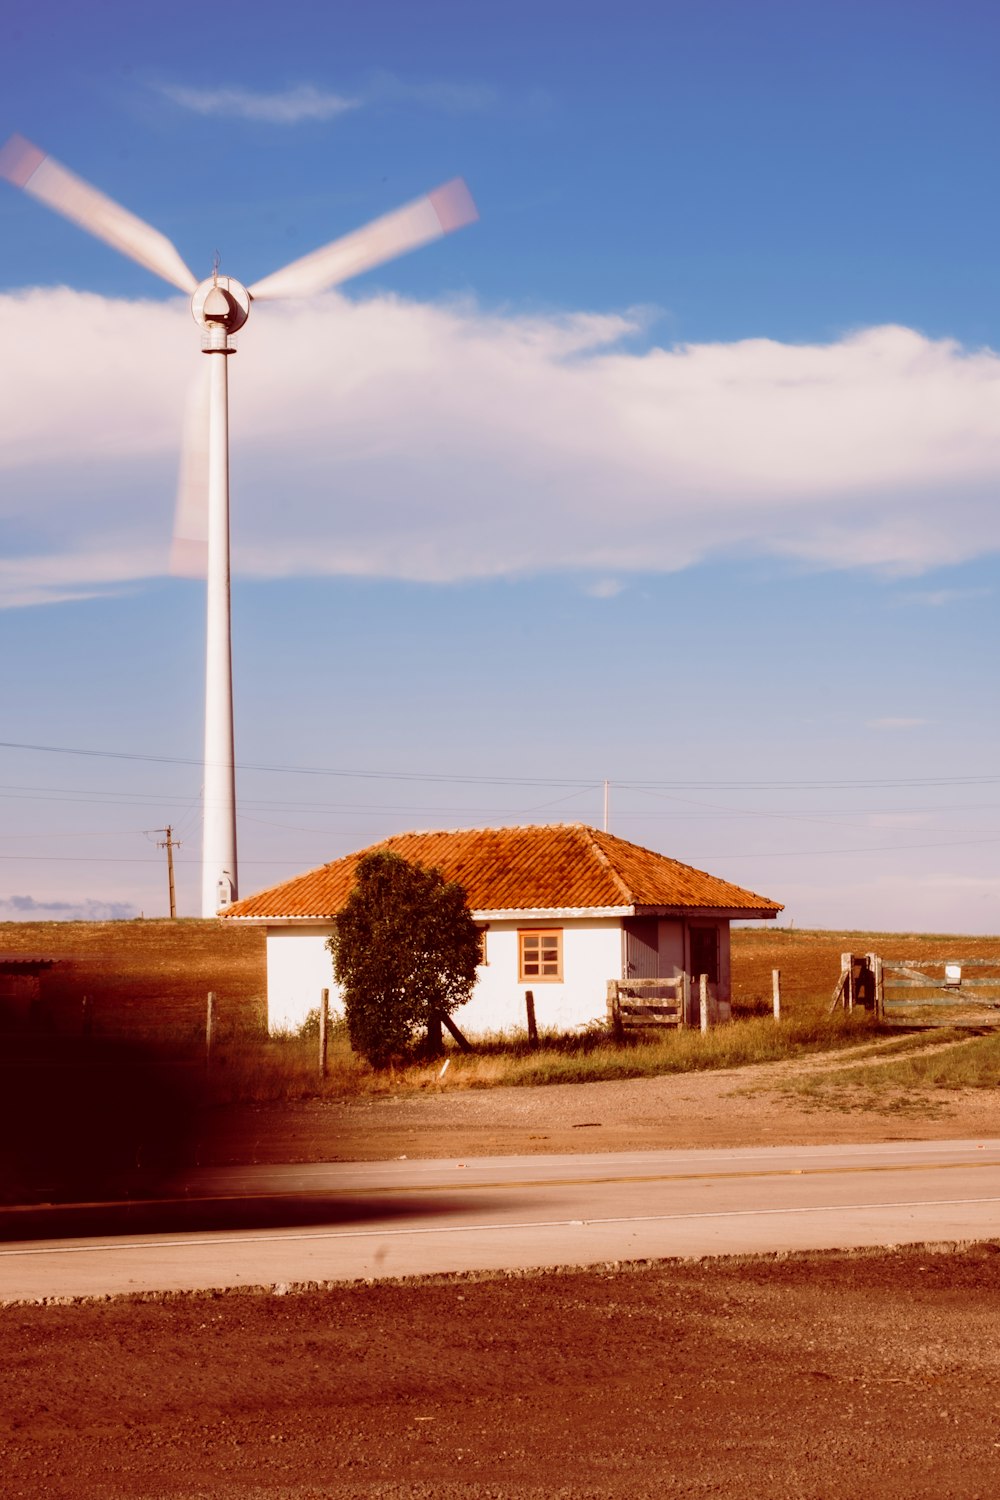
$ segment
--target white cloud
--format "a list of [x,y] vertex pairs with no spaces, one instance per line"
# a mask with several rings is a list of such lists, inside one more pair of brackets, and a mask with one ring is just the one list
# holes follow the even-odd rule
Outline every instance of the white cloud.
[[585,591],[589,596],[598,599],[613,599],[622,593],[624,586],[619,580],[611,578],[605,578],[593,581],[586,586]]
[[[632,352],[621,344],[635,324],[624,315],[520,316],[487,312],[472,304],[422,305],[383,295],[355,302],[334,293],[310,303],[256,308],[230,368],[233,438],[234,544],[237,570],[258,577],[349,574],[441,581],[566,570],[617,580],[631,572],[672,571],[717,554],[768,553],[824,566],[914,573],[1000,549],[1000,358],[893,326],[864,330],[827,345],[793,346],[763,339]],[[6,604],[93,592],[164,571],[186,386],[202,359],[186,303],[120,302],[62,288],[0,295],[0,526],[11,534],[0,584]]]
[[159,91],[175,103],[200,115],[233,117],[273,124],[292,125],[307,121],[326,121],[358,107],[361,101],[307,84],[300,84],[281,91],[257,92],[239,87],[200,88],[173,84],[159,84]]

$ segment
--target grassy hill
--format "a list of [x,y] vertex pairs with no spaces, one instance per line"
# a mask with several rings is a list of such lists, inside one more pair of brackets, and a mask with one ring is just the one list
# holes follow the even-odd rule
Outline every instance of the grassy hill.
[[164,1034],[183,1038],[204,1029],[207,991],[215,991],[220,1027],[263,1026],[265,1013],[266,971],[264,935],[260,929],[195,919],[137,921],[0,923],[0,955],[31,955],[55,959],[55,967],[44,977],[45,1006],[58,1029],[73,1031],[78,1026],[83,996],[88,999],[94,1030],[105,1034],[123,1032],[136,1037]]

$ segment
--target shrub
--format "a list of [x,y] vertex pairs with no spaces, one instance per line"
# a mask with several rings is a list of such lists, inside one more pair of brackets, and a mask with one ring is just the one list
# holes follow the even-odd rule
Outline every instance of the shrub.
[[469,999],[475,982],[480,949],[480,933],[469,913],[463,888],[455,882],[446,882],[438,869],[424,869],[387,850],[375,850],[358,861],[355,887],[338,917],[336,934],[327,941],[334,958],[334,973],[343,993],[350,1046],[378,1069],[410,1050],[418,1029],[426,1028],[433,1044],[439,1040],[440,1019]]

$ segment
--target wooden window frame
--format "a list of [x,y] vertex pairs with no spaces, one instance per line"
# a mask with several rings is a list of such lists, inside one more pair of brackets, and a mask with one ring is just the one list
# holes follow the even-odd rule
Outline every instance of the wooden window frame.
[[[563,928],[559,927],[518,929],[518,982],[530,985],[563,982],[564,963],[563,956]],[[525,938],[541,938],[555,938],[557,974],[530,974],[526,973],[525,954]],[[542,966],[541,941],[539,945],[537,964],[540,971]]]
[[489,924],[482,924],[478,926],[480,942],[480,952],[477,967],[489,966],[488,945],[488,940],[487,936],[489,929]]

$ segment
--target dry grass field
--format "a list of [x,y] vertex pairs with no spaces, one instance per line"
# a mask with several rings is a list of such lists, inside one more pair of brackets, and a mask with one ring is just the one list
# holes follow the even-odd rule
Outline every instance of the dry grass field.
[[840,954],[847,952],[862,954],[873,952],[885,959],[950,960],[956,958],[997,959],[1000,955],[1000,937],[940,934],[810,930],[760,927],[733,930],[732,958],[734,1006],[750,1010],[756,1005],[771,1007],[771,971],[776,968],[781,972],[783,1001],[792,1013],[830,997],[840,971]]
[[[262,930],[195,920],[0,924],[0,954],[45,956],[55,965],[44,977],[40,1020],[56,1034],[71,1038],[83,1031],[84,999],[89,1030],[96,1037],[197,1046],[204,1035],[207,992],[214,992],[220,1097],[261,1100],[315,1093],[315,1030],[299,1039],[268,1039],[264,1036],[266,972]],[[702,1037],[696,1032],[668,1033],[642,1046],[619,1048],[600,1035],[542,1038],[542,1047],[533,1051],[513,1037],[477,1047],[472,1058],[453,1052],[449,1084],[453,1089],[577,1082],[744,1066],[857,1043],[872,1023],[866,1015],[828,1017],[830,996],[840,971],[840,954],[876,951],[888,959],[998,958],[1000,939],[981,937],[747,928],[733,930],[733,1025]],[[318,1092],[351,1094],[434,1088],[439,1078],[436,1063],[378,1075],[350,1053],[342,1026],[331,1031],[329,1082]],[[770,1024],[773,969],[781,972],[783,1024],[779,1031]]]
[[72,1032],[79,1029],[82,999],[87,996],[93,1029],[100,1033],[145,1038],[165,1036],[184,1040],[204,1026],[207,991],[215,991],[222,1027],[262,1028],[265,1015],[265,952],[263,931],[194,919],[84,922],[0,922],[0,955],[32,955],[55,959],[55,967],[45,979],[45,1010],[58,1031]]
[[[87,995],[96,1028],[138,1036],[171,1035],[179,1039],[202,1027],[207,990],[214,990],[223,1028],[260,1029],[264,1014],[265,976],[264,936],[260,929],[190,919],[124,922],[0,922],[0,954],[34,954],[57,960],[46,989],[59,1029],[73,1030],[83,995]],[[999,957],[1000,937],[779,929],[763,927],[734,929],[732,939],[734,1008],[744,1016],[771,1011],[771,970],[781,970],[783,1002],[790,1017],[800,1017],[827,1002],[840,971],[840,953],[876,951],[888,958]]]

